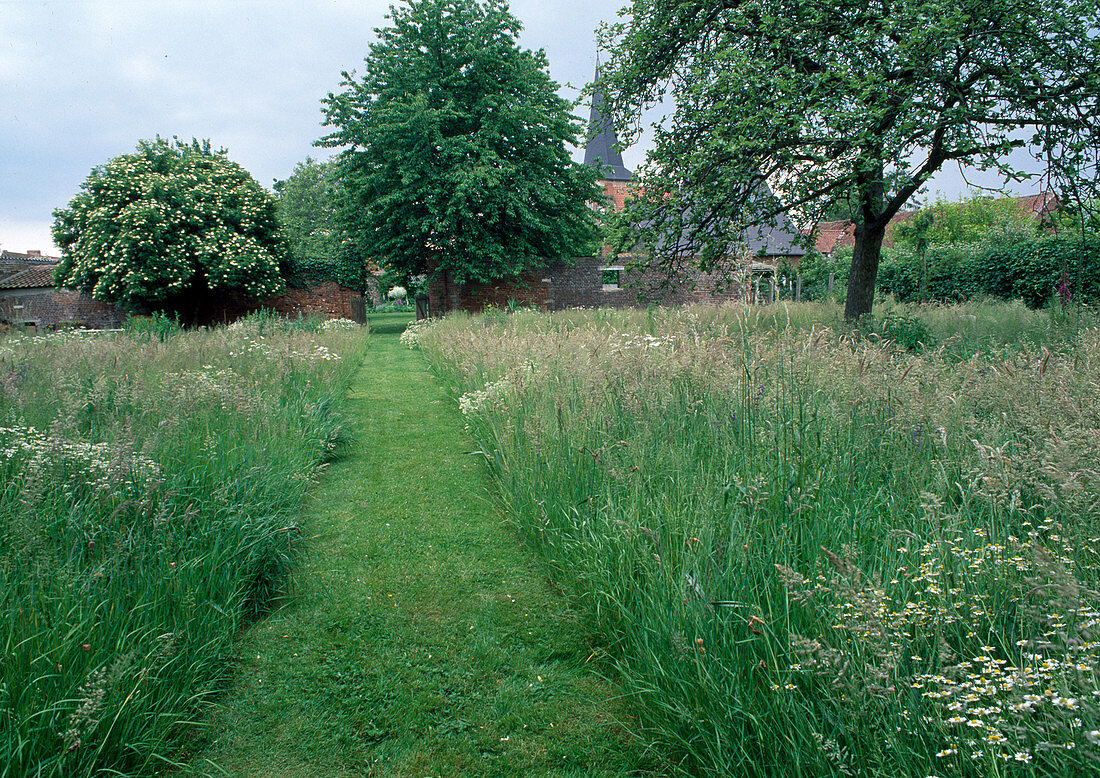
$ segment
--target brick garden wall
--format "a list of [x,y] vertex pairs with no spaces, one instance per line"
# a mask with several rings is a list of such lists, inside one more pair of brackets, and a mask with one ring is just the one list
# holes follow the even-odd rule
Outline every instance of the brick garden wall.
[[282,314],[291,316],[312,314],[335,318],[354,319],[353,299],[362,299],[362,294],[342,286],[333,281],[324,281],[307,288],[288,288],[283,294],[263,300],[256,307],[268,308]]
[[[663,284],[664,275],[657,271],[629,269],[629,262],[599,257],[583,257],[573,260],[573,264],[559,263],[525,272],[518,278],[487,284],[454,284],[446,274],[434,273],[434,268],[429,268],[429,304],[431,315],[436,316],[456,309],[477,313],[490,305],[502,308],[511,303],[548,310],[607,307],[619,308],[644,306],[652,302],[665,305],[679,305],[695,303],[718,303],[741,299],[748,289],[742,285],[735,285],[717,293],[722,274],[693,271],[686,274],[670,287]],[[602,270],[606,267],[625,267],[619,273],[619,289],[604,289]]]
[[[126,319],[126,312],[93,299],[76,291],[48,289],[17,289],[0,292],[0,318],[23,321],[35,322],[40,329],[61,324],[71,324],[98,329],[120,328]],[[18,305],[24,306],[20,311],[13,310]]]
[[207,316],[207,324],[220,324],[229,323],[257,310],[270,310],[289,317],[316,315],[328,318],[339,318],[358,319],[355,309],[356,300],[362,301],[363,295],[356,291],[342,286],[333,281],[326,280],[301,288],[289,287],[281,294],[257,300],[236,296],[227,296],[220,299],[216,309]]

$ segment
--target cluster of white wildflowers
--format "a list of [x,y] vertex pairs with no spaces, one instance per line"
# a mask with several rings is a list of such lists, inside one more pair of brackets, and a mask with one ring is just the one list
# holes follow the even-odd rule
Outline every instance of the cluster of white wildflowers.
[[643,351],[648,351],[665,345],[664,341],[649,334],[622,332],[617,337],[612,335],[609,340],[612,353],[621,353]]
[[412,349],[419,348],[422,339],[424,335],[431,326],[434,321],[430,319],[423,319],[410,322],[402,333],[399,339],[401,343]]
[[358,330],[361,326],[354,321],[346,318],[331,318],[322,322],[322,329],[325,331],[337,331]]
[[[1042,752],[1096,749],[1100,759],[1096,727],[1100,722],[1100,642],[1086,641],[1067,647],[1053,647],[1041,653],[1026,650],[1027,640],[1020,640],[1026,651],[1015,661],[999,657],[997,648],[983,645],[981,654],[935,673],[916,675],[910,685],[936,705],[935,715],[923,715],[922,722],[939,728],[946,741],[937,755],[940,759],[982,760],[990,758],[1027,764]],[[1090,609],[1070,614],[1051,614],[1059,618],[1083,618],[1096,623],[1097,612]]]
[[308,352],[292,351],[288,352],[292,358],[299,359],[305,359],[309,361],[337,361],[341,359],[339,355],[333,352],[326,346],[319,344],[315,344],[313,348]]
[[107,492],[134,487],[139,488],[158,478],[161,472],[159,465],[143,456],[123,452],[107,443],[96,444],[51,436],[32,427],[17,426],[13,427],[0,427],[0,459],[8,463],[15,463],[18,472],[34,475],[59,467],[65,469],[67,485],[83,483],[99,492]]
[[507,407],[507,401],[512,389],[511,381],[503,380],[487,383],[483,389],[470,391],[462,395],[459,399],[459,407],[464,416],[469,416],[503,409]]
[[[273,350],[269,344],[263,339],[249,335],[246,335],[235,342],[228,353],[229,357],[235,357],[258,354],[268,357],[272,356]],[[247,332],[246,328],[243,325],[239,328],[241,332]]]
[[[864,694],[900,700],[917,690],[927,705],[922,711],[903,707],[902,718],[912,733],[938,731],[944,739],[937,756],[942,760],[992,760],[1026,766],[1041,753],[1100,747],[1100,738],[1089,735],[1100,723],[1100,612],[1072,577],[1074,561],[1056,522],[1047,517],[1024,541],[1009,535],[1005,543],[990,543],[981,528],[917,548],[919,563],[913,570],[903,566],[889,583],[890,591],[840,558],[829,554],[836,574],[810,580],[786,567],[776,566],[791,599],[817,609],[829,623],[817,639],[792,634],[788,683],[772,685],[775,692],[799,689],[799,675],[813,675],[852,695]],[[980,652],[960,661],[945,635],[958,635],[962,646],[992,633],[1004,632],[1007,647],[981,646]],[[1015,634],[1002,622],[1006,602],[1014,611]]]
[[166,384],[175,395],[182,408],[199,401],[206,402],[225,410],[258,411],[264,400],[251,391],[247,381],[232,369],[217,369],[210,365],[204,365],[201,369],[173,372],[166,375]]

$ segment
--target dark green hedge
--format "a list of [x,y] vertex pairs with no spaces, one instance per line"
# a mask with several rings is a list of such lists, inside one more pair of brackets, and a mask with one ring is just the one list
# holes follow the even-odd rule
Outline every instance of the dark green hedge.
[[[927,299],[942,302],[961,301],[982,293],[1003,300],[1020,299],[1031,308],[1039,308],[1054,298],[1066,303],[1078,300],[1089,304],[1100,302],[1100,237],[1064,234],[1040,235],[1021,230],[1008,230],[990,234],[980,243],[933,245],[926,251],[927,275]],[[879,290],[893,295],[901,302],[919,302],[922,298],[921,280],[922,268],[921,257],[913,250],[895,247],[885,251],[878,277]]]

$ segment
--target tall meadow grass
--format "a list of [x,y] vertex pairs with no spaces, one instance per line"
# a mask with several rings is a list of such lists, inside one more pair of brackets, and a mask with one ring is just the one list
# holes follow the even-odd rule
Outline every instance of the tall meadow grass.
[[228,328],[188,333],[132,328],[129,334],[91,336],[72,333],[0,340],[0,777],[150,773],[179,760],[203,704],[222,687],[236,631],[269,604],[284,584],[302,533],[298,517],[303,498],[323,463],[335,456],[346,438],[337,408],[366,342],[362,329],[349,322],[295,324],[258,315]]
[[500,321],[456,317],[416,329],[405,341],[420,348],[453,391],[522,535],[581,606],[595,639],[640,711],[648,736],[685,775],[1081,775],[1100,765],[1100,470],[1100,329],[1062,325],[1020,308],[981,303],[968,307],[891,310],[935,337],[936,347],[905,349],[875,333],[845,329],[834,305],[516,314]]

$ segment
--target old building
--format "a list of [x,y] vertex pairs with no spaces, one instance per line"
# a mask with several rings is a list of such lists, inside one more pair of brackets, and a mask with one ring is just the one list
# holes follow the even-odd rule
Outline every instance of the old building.
[[[705,273],[696,269],[683,271],[677,278],[647,267],[641,257],[630,255],[583,257],[553,263],[524,272],[519,277],[486,283],[455,284],[446,273],[429,267],[429,311],[434,317],[453,310],[480,311],[489,306],[502,307],[517,305],[553,310],[581,307],[630,307],[653,303],[664,304],[713,303],[746,298],[774,298],[771,281],[780,262],[796,264],[804,254],[803,237],[783,214],[771,225],[757,229],[746,236],[745,253],[729,262],[743,269],[738,282],[731,285],[728,272]],[[597,89],[593,96],[583,164],[600,169],[602,175],[598,182],[607,199],[591,206],[600,212],[610,209],[621,211],[633,192],[633,173],[623,164],[619,142],[611,118],[606,114],[601,93]]]
[[127,316],[124,312],[73,290],[58,290],[53,283],[53,272],[59,262],[58,258],[41,255],[40,250],[21,253],[2,251],[0,255],[0,322],[34,331],[48,330],[61,326],[87,327],[100,329],[120,326]]

